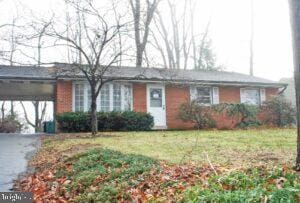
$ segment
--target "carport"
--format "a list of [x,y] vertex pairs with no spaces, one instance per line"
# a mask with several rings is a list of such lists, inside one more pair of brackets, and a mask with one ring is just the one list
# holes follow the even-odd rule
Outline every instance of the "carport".
[[56,82],[54,70],[52,67],[46,67],[24,66],[5,66],[1,65],[0,68],[0,100],[7,101],[55,101],[55,88]]
[[[0,65],[0,101],[38,101],[53,102],[53,107],[55,103],[56,82],[54,67],[47,67],[25,66],[10,66]],[[54,115],[55,113],[53,108]]]

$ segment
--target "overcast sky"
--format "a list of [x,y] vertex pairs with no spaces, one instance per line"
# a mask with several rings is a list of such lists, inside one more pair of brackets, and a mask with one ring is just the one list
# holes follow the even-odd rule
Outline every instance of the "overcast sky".
[[[199,30],[203,30],[209,19],[211,20],[210,35],[219,63],[224,65],[228,71],[232,71],[245,73],[249,73],[249,56],[250,22],[250,4],[251,0],[198,0],[195,16],[196,25]],[[292,58],[291,39],[289,19],[288,4],[288,0],[254,0],[254,74],[258,76],[274,80],[278,80],[283,77],[291,77],[293,73]],[[43,18],[47,18],[54,11],[63,11],[65,7],[62,0],[23,0],[18,2],[31,9]],[[0,9],[2,17],[1,18],[1,23],[6,20],[11,19],[12,15],[16,15],[14,10],[15,5],[13,0],[2,0]],[[22,14],[22,10],[18,9],[19,14]],[[165,10],[162,6],[161,10]]]
[[[254,71],[255,75],[275,80],[285,77],[291,77],[293,73],[291,38],[289,19],[288,0],[254,0]],[[246,73],[249,73],[249,44],[251,23],[250,0],[206,0],[202,2],[203,7],[208,6],[208,10],[211,12],[212,21],[211,32],[214,45],[220,62],[224,64],[229,70]]]

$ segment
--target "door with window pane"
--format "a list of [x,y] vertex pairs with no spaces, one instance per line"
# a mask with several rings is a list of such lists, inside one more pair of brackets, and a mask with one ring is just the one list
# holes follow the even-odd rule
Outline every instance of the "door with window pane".
[[166,125],[166,117],[165,98],[165,89],[164,85],[154,85],[152,84],[147,86],[147,109],[150,114],[154,117],[154,126],[159,127],[167,126]]

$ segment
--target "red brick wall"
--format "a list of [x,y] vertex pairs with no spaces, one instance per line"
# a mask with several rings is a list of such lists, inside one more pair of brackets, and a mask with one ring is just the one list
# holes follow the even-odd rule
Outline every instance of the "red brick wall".
[[266,99],[269,100],[273,97],[277,95],[278,95],[279,89],[277,88],[266,88]]
[[181,86],[177,85],[178,86],[172,85],[167,85],[166,88],[166,115],[167,125],[169,129],[189,129],[194,127],[194,124],[185,122],[178,118],[179,109],[182,104],[188,102],[190,99],[189,87],[185,86]]
[[[167,125],[169,129],[190,129],[194,127],[194,124],[181,121],[182,120],[178,118],[178,114],[180,105],[189,101],[190,97],[189,86],[182,87],[184,86],[167,85],[166,88],[166,111]],[[220,103],[240,103],[240,87],[219,87],[219,93]],[[218,129],[232,129],[239,121],[239,119],[230,117],[224,114],[220,114],[213,116],[217,123],[216,124]],[[275,88],[266,88],[266,98],[269,99],[273,96],[277,95],[279,89]]]
[[[169,129],[188,129],[193,128],[194,124],[181,121],[178,117],[179,107],[180,109],[181,104],[188,102],[190,98],[190,92],[188,86],[176,85],[166,85],[166,113],[167,125]],[[57,83],[56,92],[55,113],[72,112],[72,82],[68,81],[58,80]],[[133,83],[133,110],[139,112],[147,112],[147,91],[145,83]],[[240,87],[219,87],[219,93],[220,103],[240,103]],[[218,128],[231,128],[232,125],[234,125],[234,120],[228,119],[225,115],[221,115],[216,119],[218,122]],[[273,96],[278,94],[278,88],[266,88],[266,98],[269,99]]]
[[220,103],[240,103],[240,88],[238,87],[219,87],[219,95]]
[[137,112],[147,112],[147,98],[146,94],[147,94],[146,84],[144,83],[133,83],[133,110]]
[[71,112],[72,110],[72,83],[73,82],[69,81],[58,80],[56,86],[56,94],[55,109],[55,113],[57,114],[67,112]]

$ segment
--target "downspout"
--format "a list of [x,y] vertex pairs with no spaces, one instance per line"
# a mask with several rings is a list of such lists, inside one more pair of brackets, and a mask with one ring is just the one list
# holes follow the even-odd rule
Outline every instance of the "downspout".
[[278,94],[281,96],[287,88],[288,86],[289,85],[285,85],[284,87]]

